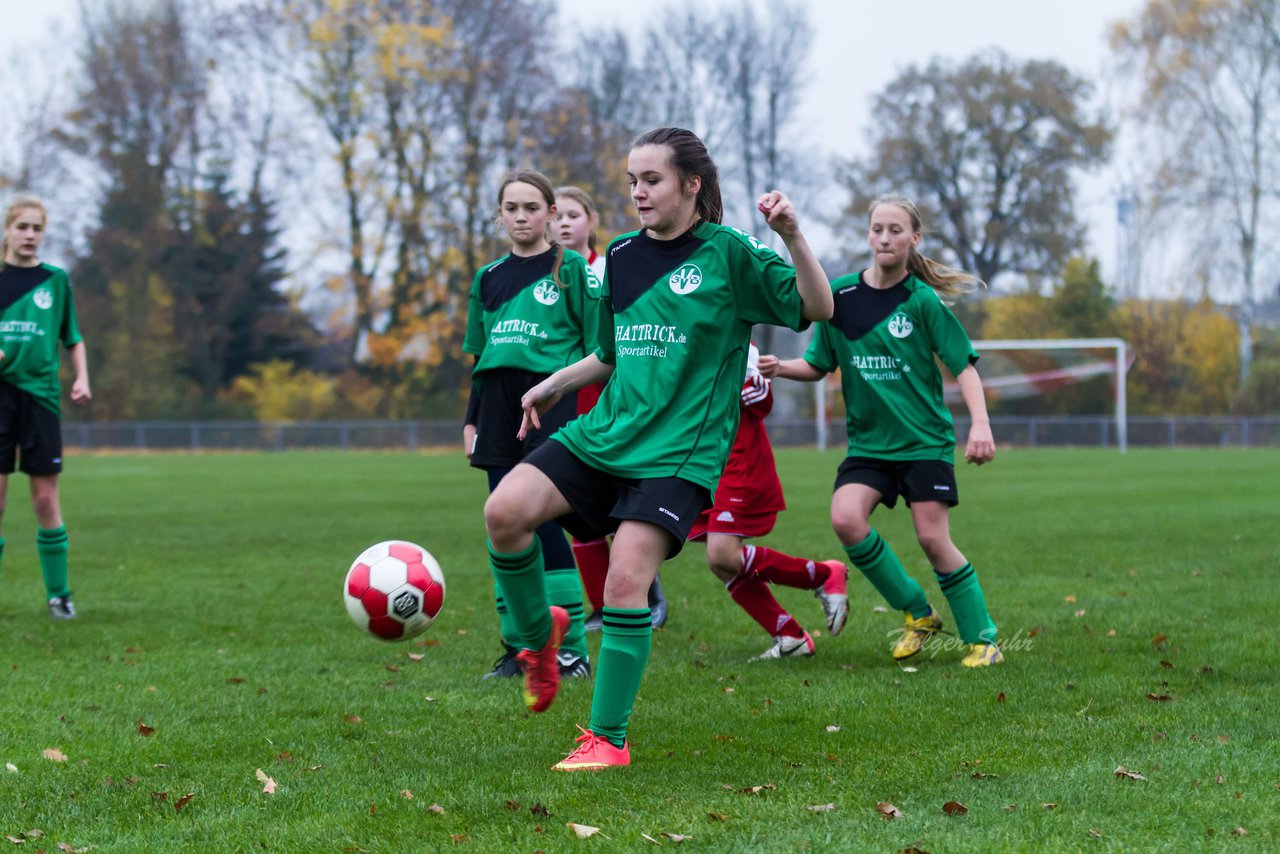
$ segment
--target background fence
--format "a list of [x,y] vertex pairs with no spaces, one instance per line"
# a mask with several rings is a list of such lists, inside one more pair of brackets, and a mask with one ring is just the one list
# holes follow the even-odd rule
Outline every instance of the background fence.
[[[296,449],[405,449],[461,447],[461,424],[451,421],[338,421],[277,423],[222,421],[63,422],[65,448],[84,450],[231,450],[284,451]],[[1280,447],[1280,417],[1177,417],[1132,417],[1126,421],[1129,447]],[[992,421],[997,444],[1002,447],[1116,447],[1116,422],[1111,416],[1033,417],[993,417]],[[768,429],[775,446],[819,445],[841,448],[846,434],[843,420],[828,420],[823,432],[812,419],[769,419]],[[968,429],[967,419],[957,418],[957,436],[963,441]]]

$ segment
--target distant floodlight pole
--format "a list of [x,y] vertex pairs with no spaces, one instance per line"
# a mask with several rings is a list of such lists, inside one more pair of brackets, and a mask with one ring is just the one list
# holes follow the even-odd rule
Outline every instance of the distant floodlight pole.
[[1081,349],[1115,349],[1115,369],[1116,373],[1114,398],[1117,447],[1121,454],[1127,452],[1127,397],[1126,393],[1127,371],[1127,343],[1121,338],[1082,338],[1078,339],[1023,339],[974,341],[973,345],[978,351],[987,350]]

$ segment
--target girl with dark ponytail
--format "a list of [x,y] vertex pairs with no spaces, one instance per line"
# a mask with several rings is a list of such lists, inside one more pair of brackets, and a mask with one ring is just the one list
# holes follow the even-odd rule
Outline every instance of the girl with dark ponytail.
[[614,533],[604,594],[603,623],[590,721],[573,752],[554,766],[559,771],[594,770],[629,765],[628,725],[650,651],[653,627],[647,592],[662,562],[680,551],[700,513],[709,506],[737,431],[740,398],[753,324],[766,323],[800,329],[831,316],[830,284],[801,232],[794,205],[778,190],[761,196],[756,206],[790,251],[792,263],[744,232],[723,226],[718,172],[700,139],[687,129],[661,128],[638,137],[628,156],[628,178],[641,229],[614,239],[607,251],[596,348],[584,359],[553,374],[524,395],[521,435],[545,428],[545,417],[578,389],[592,382],[608,380],[597,406],[557,432],[506,477],[490,497],[485,510],[491,565],[527,646],[519,655],[525,669],[525,701],[535,713],[548,708],[558,691],[557,651],[568,621],[564,612],[549,603],[540,580],[544,561],[533,531],[553,518],[581,541]]

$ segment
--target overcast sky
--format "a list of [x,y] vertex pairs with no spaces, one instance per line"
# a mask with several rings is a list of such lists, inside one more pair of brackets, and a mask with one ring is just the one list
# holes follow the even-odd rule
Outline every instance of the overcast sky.
[[[1099,82],[1098,102],[1107,98],[1108,33],[1114,21],[1137,14],[1143,0],[918,0],[896,4],[866,0],[804,0],[816,32],[809,60],[809,80],[801,110],[806,138],[814,140],[825,156],[864,154],[858,135],[868,122],[868,102],[903,68],[939,56],[960,59],[991,47],[999,47],[1017,59],[1055,59],[1080,74]],[[5,0],[4,26],[0,31],[0,49],[7,51],[22,43],[43,42],[52,31],[71,32],[77,11],[77,0]],[[1114,270],[1116,252],[1113,231],[1117,179],[1109,171],[1083,179],[1078,203],[1081,216],[1089,226],[1091,253],[1099,258],[1105,270]],[[642,32],[654,3],[612,0],[559,0],[562,28],[568,34],[609,22]],[[0,66],[7,77],[11,66]],[[3,81],[6,90],[14,81]]]

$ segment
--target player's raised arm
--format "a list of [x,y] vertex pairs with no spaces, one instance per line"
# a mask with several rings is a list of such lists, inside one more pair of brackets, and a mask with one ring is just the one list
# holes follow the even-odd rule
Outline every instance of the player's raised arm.
[[834,305],[828,278],[800,229],[797,212],[792,202],[781,191],[775,190],[765,194],[758,200],[757,207],[769,226],[782,238],[791,256],[792,263],[796,270],[796,285],[802,300],[804,317],[811,321],[823,321],[831,318]]

